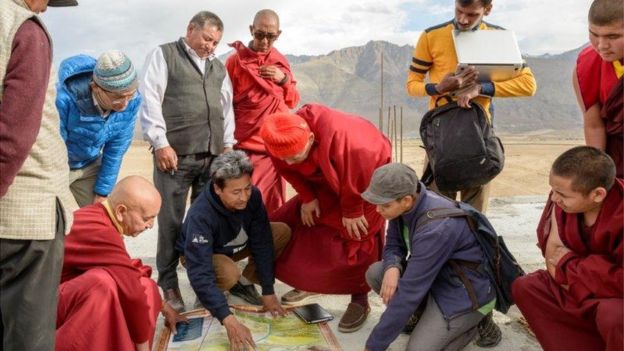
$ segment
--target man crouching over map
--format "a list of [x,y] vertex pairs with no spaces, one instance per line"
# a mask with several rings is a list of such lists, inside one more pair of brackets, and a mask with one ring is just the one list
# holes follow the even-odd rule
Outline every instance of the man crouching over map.
[[[284,223],[270,223],[262,199],[260,191],[251,183],[252,165],[243,151],[230,151],[218,156],[211,165],[211,181],[193,203],[189,210],[183,225],[182,232],[177,241],[177,248],[184,257],[183,264],[186,268],[191,285],[202,305],[226,327],[231,350],[236,351],[255,346],[250,330],[237,320],[228,307],[228,302],[222,291],[227,290],[253,304],[260,304],[275,316],[281,316],[285,314],[274,292],[274,262],[289,241],[291,234],[290,229]],[[236,262],[248,257],[249,261],[241,276]],[[259,284],[262,289],[262,297],[257,294],[253,283]]]

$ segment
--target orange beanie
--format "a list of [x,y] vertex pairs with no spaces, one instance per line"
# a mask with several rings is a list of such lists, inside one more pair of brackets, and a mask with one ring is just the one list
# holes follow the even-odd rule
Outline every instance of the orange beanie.
[[301,117],[295,114],[281,113],[276,113],[266,117],[260,131],[260,136],[264,141],[267,151],[276,158],[284,159],[296,155],[304,150],[308,142],[311,131],[306,121]]

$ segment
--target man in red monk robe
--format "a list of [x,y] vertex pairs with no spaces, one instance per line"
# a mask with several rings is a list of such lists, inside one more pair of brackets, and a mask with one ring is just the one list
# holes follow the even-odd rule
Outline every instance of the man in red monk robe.
[[573,78],[573,83],[578,100],[584,116],[584,127],[586,144],[603,150],[612,157],[616,165],[616,176],[621,179],[624,175],[624,89],[624,81],[622,77],[624,73],[624,0],[594,0],[589,11],[589,37],[591,45],[587,47],[579,54]]
[[284,204],[286,184],[283,178],[276,172],[259,135],[259,130],[263,120],[267,115],[278,112],[287,112],[298,104],[300,97],[287,59],[272,46],[282,32],[279,28],[279,17],[274,11],[266,9],[258,12],[249,28],[253,38],[247,48],[240,40],[229,45],[236,51],[226,60],[226,67],[233,85],[233,102],[235,118],[235,137],[238,141],[236,147],[245,151],[252,162],[254,170],[251,182],[260,189],[268,214]]
[[615,178],[615,164],[604,152],[589,146],[579,146],[565,152],[555,160],[550,175],[551,194],[537,229],[538,244],[544,256],[547,268],[517,279],[511,288],[515,302],[527,320],[544,350],[601,350],[614,351],[623,349],[623,283],[624,180]]
[[88,206],[75,211],[73,226],[65,241],[65,250],[58,304],[56,340],[56,350],[80,351],[135,350],[141,351],[150,349],[155,330],[156,320],[161,307],[168,326],[175,330],[176,321],[183,320],[171,306],[162,303],[156,283],[150,279],[151,267],[143,265],[140,260],[132,260],[126,251],[122,236],[137,236],[143,231],[152,227],[154,220],[160,209],[161,201],[158,191],[146,179],[132,175],[120,181],[103,203]]
[[366,189],[375,169],[391,161],[391,148],[389,140],[372,124],[360,117],[318,105],[310,104],[304,106],[294,114],[278,113],[266,117],[260,133],[277,171],[291,184],[298,194],[272,214],[272,220],[286,223],[292,230],[291,241],[276,263],[276,278],[300,290],[332,294],[351,294],[351,301],[339,323],[339,331],[352,332],[361,328],[370,310],[367,298],[369,288],[365,280],[365,272],[370,265],[380,259],[383,245],[384,219],[376,211],[375,206],[363,201],[360,195]]

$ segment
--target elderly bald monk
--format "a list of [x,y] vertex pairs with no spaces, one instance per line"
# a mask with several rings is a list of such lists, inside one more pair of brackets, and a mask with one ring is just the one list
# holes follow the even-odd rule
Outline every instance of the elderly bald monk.
[[150,182],[140,176],[129,176],[118,183],[104,202],[84,207],[74,213],[74,221],[70,234],[66,237],[57,315],[56,350],[89,350],[94,351],[117,350],[149,350],[154,333],[158,312],[162,310],[168,325],[175,330],[175,322],[184,319],[171,306],[162,303],[156,283],[150,279],[151,267],[143,265],[140,260],[130,258],[125,248],[123,237],[128,236],[135,237],[152,226],[160,208],[161,200],[159,193]]
[[286,183],[283,177],[275,170],[259,133],[260,127],[266,116],[279,112],[287,112],[298,104],[300,96],[296,88],[296,82],[287,59],[273,45],[281,35],[279,17],[273,10],[265,9],[256,13],[253,23],[249,28],[252,38],[247,47],[240,41],[229,44],[235,51],[227,60],[226,67],[233,85],[233,102],[235,118],[235,137],[238,141],[236,148],[244,150],[252,162],[254,169],[251,182],[258,187],[262,194],[263,201],[269,214],[284,204]]

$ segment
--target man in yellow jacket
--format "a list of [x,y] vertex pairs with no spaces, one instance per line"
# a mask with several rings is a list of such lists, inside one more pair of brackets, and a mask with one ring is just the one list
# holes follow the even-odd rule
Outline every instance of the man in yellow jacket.
[[[479,73],[472,67],[464,70],[460,73],[456,73],[458,62],[452,36],[453,31],[495,30],[503,28],[487,23],[482,19],[492,11],[492,0],[455,0],[455,18],[447,22],[434,26],[423,31],[416,45],[409,70],[407,82],[407,91],[410,96],[418,97],[425,96],[430,96],[429,109],[435,108],[435,101],[439,97],[455,91],[462,91],[454,98],[461,107],[468,107],[471,102],[481,105],[488,116],[491,120],[491,98],[496,97],[510,97],[531,96],[535,94],[536,88],[536,81],[530,69],[526,66],[513,78],[505,80],[479,80]],[[460,190],[461,201],[467,202],[481,212],[485,212],[487,208],[489,189],[489,183],[479,187]],[[457,192],[440,192],[453,199],[457,196]],[[433,183],[433,190],[438,190]],[[444,103],[442,98],[439,103]]]

